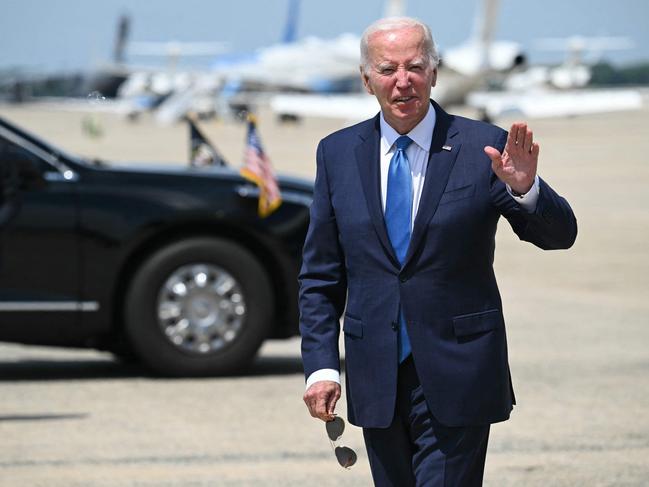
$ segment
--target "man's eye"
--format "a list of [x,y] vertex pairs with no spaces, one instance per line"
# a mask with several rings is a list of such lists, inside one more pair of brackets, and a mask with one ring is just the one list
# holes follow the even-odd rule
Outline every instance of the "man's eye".
[[380,73],[384,75],[388,75],[393,73],[395,71],[394,68],[384,68],[380,70]]

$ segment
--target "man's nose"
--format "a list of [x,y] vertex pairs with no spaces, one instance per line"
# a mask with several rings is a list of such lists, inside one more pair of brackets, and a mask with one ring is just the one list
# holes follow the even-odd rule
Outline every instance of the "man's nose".
[[409,74],[407,70],[403,69],[398,69],[396,73],[396,81],[397,87],[401,88],[405,88],[409,86],[410,82],[409,78]]

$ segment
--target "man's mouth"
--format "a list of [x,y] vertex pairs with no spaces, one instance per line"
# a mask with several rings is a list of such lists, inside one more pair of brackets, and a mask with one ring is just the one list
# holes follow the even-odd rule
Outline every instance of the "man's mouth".
[[417,98],[413,96],[400,96],[402,97],[398,97],[394,98],[394,102],[397,103],[406,103],[415,99]]

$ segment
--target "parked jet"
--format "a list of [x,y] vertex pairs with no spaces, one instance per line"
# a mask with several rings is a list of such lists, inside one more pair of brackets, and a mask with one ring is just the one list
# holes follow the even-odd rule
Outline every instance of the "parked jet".
[[503,82],[503,91],[489,92],[474,92],[468,98],[468,103],[493,119],[509,114],[519,114],[527,118],[570,116],[602,112],[634,110],[642,107],[643,103],[641,92],[631,89],[591,89],[586,88],[591,78],[591,66],[585,61],[586,51],[599,54],[604,51],[627,49],[633,47],[632,41],[624,37],[598,37],[590,38],[578,36],[562,39],[542,39],[536,45],[544,50],[567,50],[567,56],[564,62],[557,66],[533,66],[526,70],[512,74]]

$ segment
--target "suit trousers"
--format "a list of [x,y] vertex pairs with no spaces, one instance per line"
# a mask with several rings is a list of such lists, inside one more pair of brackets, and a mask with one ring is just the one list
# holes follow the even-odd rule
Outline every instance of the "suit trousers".
[[425,487],[478,487],[482,485],[483,476],[490,425],[459,427],[448,427],[437,421],[427,406],[415,367],[412,355],[399,366],[397,400],[393,421],[388,428],[364,428],[363,432],[374,483],[378,487],[405,487],[410,486]]

